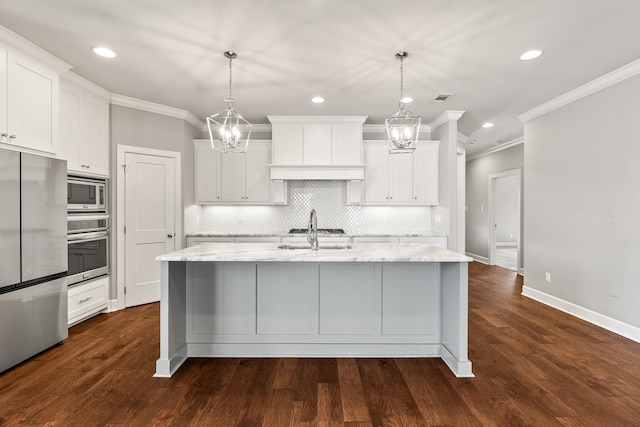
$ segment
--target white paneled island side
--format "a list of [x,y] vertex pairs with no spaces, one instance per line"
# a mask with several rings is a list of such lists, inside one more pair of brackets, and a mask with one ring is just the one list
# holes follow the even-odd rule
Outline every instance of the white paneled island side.
[[468,359],[468,263],[472,259],[460,254],[425,244],[413,243],[388,244],[358,243],[347,249],[321,248],[315,252],[308,249],[279,249],[275,243],[207,243],[157,257],[161,264],[161,300],[160,357],[156,364],[156,377],[170,377],[188,357],[440,357],[457,377],[472,377],[471,363]]

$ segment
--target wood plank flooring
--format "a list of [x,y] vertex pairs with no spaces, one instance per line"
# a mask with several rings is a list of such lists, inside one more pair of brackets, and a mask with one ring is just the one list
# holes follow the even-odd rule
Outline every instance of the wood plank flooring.
[[159,304],[152,304],[96,317],[70,329],[70,338],[63,343],[0,375],[0,426],[349,426],[640,426],[640,345],[519,295],[523,281],[509,270],[472,263],[470,267],[470,356],[476,378],[458,380],[439,359],[277,359],[191,359],[170,379],[152,378],[159,353]]

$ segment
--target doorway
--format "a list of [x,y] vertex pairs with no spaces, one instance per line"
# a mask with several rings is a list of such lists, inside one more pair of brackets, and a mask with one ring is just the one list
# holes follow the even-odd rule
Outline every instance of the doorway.
[[179,249],[181,245],[181,182],[180,153],[129,146],[118,146],[117,217],[117,253],[118,305],[122,308],[158,301],[160,297],[160,264],[154,259],[159,255]]
[[521,258],[520,248],[521,200],[521,169],[516,169],[489,176],[489,254],[489,264],[498,266],[518,272]]

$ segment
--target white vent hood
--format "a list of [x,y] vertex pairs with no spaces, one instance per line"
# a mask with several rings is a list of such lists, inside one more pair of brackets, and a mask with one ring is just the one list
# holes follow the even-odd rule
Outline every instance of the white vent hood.
[[363,116],[267,116],[272,125],[272,156],[273,162],[270,166],[270,178],[274,180],[363,180],[365,166],[362,161],[362,126],[367,117]]

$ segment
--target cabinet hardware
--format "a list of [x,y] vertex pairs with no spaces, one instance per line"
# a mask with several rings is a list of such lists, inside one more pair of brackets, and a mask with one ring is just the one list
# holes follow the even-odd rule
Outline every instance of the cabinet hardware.
[[80,303],[84,303],[87,302],[93,298],[91,297],[87,297],[87,298],[82,299],[78,302]]
[[12,139],[16,139],[16,135],[9,135],[9,138]]
[[172,233],[170,233],[166,236],[169,238],[173,238],[174,236],[174,234]]
[[9,134],[5,132],[1,134],[0,135],[2,137],[7,137],[8,135]]

